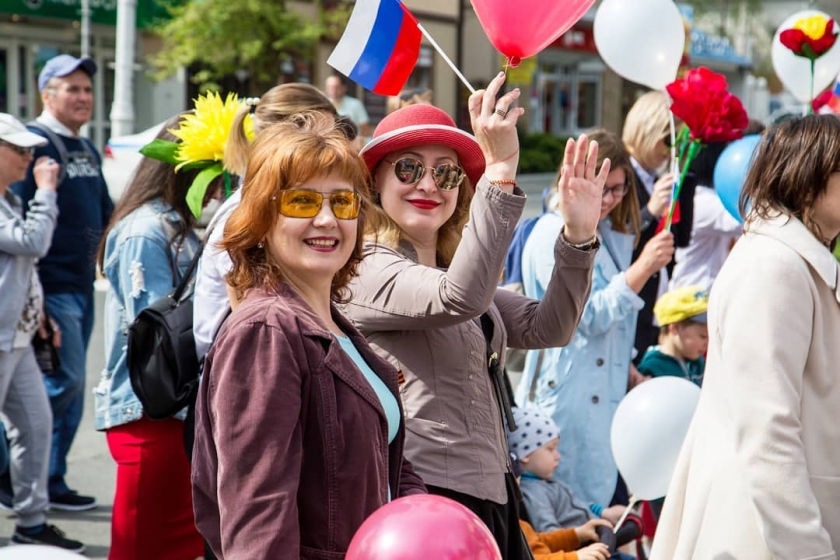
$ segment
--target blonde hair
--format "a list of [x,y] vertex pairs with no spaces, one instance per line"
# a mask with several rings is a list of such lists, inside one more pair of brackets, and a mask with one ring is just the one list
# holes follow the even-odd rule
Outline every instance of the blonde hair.
[[658,157],[656,146],[670,130],[670,104],[669,99],[665,93],[660,91],[651,91],[641,96],[632,106],[625,119],[622,134],[622,139],[627,149],[643,168],[651,169],[657,166],[650,162]]
[[[442,267],[448,267],[460,242],[463,229],[468,220],[471,201],[474,194],[474,189],[468,177],[460,185],[455,209],[452,216],[439,228],[437,242],[437,257],[438,265]],[[373,174],[374,183],[373,194],[374,203],[368,217],[366,238],[375,243],[397,249],[403,237],[403,232],[399,226],[383,209],[379,200],[379,192],[375,185],[377,173],[382,165],[391,165],[383,158],[377,166]]]
[[293,115],[309,111],[316,111],[326,113],[334,118],[338,116],[335,108],[326,96],[312,85],[299,83],[289,83],[277,86],[269,90],[256,101],[251,100],[242,106],[234,117],[224,156],[224,164],[226,169],[235,174],[243,176],[247,165],[250,142],[246,136],[244,124],[247,116],[251,114],[253,121],[255,135],[273,124],[286,121]]

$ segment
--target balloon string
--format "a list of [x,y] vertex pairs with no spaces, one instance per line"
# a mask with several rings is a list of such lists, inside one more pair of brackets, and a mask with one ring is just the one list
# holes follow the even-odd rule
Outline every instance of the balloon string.
[[639,499],[634,496],[631,496],[628,504],[624,512],[619,520],[616,524],[614,528],[614,533],[617,533],[631,511],[634,505],[639,502]]

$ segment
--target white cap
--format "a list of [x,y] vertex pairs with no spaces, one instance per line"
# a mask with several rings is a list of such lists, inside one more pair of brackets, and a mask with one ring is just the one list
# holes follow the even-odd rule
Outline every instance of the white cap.
[[5,113],[0,113],[0,140],[16,146],[26,148],[38,146],[43,146],[48,143],[45,137],[30,132],[25,125],[12,115]]

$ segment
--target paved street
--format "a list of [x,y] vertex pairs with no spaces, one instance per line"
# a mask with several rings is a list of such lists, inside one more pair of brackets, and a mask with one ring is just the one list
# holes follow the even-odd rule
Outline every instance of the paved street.
[[[82,540],[87,546],[86,556],[98,559],[106,559],[109,550],[111,509],[115,484],[115,465],[109,454],[104,434],[93,430],[93,399],[91,391],[98,381],[104,363],[102,314],[105,293],[97,290],[96,299],[97,316],[89,351],[85,414],[70,455],[68,483],[82,493],[96,496],[100,506],[93,511],[77,513],[54,512],[49,515],[49,522],[54,523],[72,538]],[[540,213],[542,189],[552,182],[554,174],[520,176],[520,185],[529,196],[524,215],[528,216]],[[8,512],[0,512],[0,547],[7,543],[14,530],[14,516]]]

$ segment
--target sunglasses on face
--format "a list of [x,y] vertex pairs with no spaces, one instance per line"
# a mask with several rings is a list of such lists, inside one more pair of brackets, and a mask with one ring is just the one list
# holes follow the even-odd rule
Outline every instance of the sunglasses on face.
[[352,220],[358,217],[361,206],[361,196],[355,191],[338,191],[325,193],[309,190],[286,190],[281,192],[279,213],[284,216],[296,218],[313,218],[320,212],[324,199],[328,198],[330,207],[335,217],[342,220]]
[[424,176],[427,169],[431,169],[433,181],[440,190],[448,191],[458,188],[462,183],[466,176],[466,174],[462,168],[454,164],[449,163],[443,164],[430,168],[425,167],[421,161],[411,157],[403,157],[393,163],[389,162],[394,167],[394,171],[397,178],[401,183],[413,185],[419,182]]
[[6,146],[11,150],[17,154],[22,156],[27,154],[31,155],[34,154],[35,148],[33,147],[21,147],[4,141],[0,141],[0,145]]
[[630,186],[629,182],[624,184],[612,186],[613,187],[605,187],[603,190],[602,198],[606,198],[609,193],[615,198],[620,198],[624,196],[628,193]]

